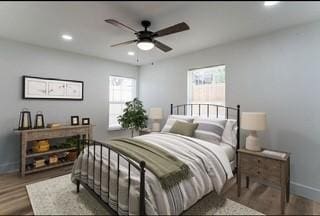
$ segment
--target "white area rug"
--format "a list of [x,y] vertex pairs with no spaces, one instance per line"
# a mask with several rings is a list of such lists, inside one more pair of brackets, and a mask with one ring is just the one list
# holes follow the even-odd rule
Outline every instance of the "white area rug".
[[[70,174],[31,184],[26,186],[30,201],[35,215],[107,215],[111,215],[83,188],[81,188],[80,193],[76,193],[76,186],[71,181]],[[222,206],[218,206],[217,196],[211,193],[185,213],[187,214],[208,215],[263,215],[263,214],[236,202],[227,199]]]

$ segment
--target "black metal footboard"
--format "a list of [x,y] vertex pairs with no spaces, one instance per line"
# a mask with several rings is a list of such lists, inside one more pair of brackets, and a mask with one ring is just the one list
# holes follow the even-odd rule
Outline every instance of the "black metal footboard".
[[[93,178],[93,190],[89,185],[89,154],[87,154],[87,178],[88,184],[81,180],[81,167],[80,170],[80,176],[77,180],[77,192],[79,192],[80,184],[87,190],[91,193],[94,198],[98,201],[107,209],[113,214],[118,214],[119,210],[119,187],[120,183],[119,179],[120,171],[120,157],[128,162],[128,202],[130,197],[131,169],[133,168],[138,170],[140,174],[140,184],[139,207],[139,215],[145,215],[145,161],[136,162],[131,159],[120,153],[110,145],[90,140],[78,140],[78,154],[83,153],[86,148],[89,153],[89,148],[93,148],[93,164],[92,168]],[[110,174],[111,170],[110,161],[110,153],[114,152],[117,156],[117,192],[116,211],[109,205],[110,187],[114,187],[110,183]],[[103,148],[106,148],[108,152],[108,161],[107,167],[108,179],[107,186],[108,190],[107,197],[108,202],[105,202],[102,198],[102,194],[101,190],[102,180],[103,162],[102,158]],[[96,147],[100,148],[100,156],[98,160],[100,159],[100,163],[98,167],[100,175],[100,182],[99,186],[100,192],[95,192],[95,178],[96,160]]]

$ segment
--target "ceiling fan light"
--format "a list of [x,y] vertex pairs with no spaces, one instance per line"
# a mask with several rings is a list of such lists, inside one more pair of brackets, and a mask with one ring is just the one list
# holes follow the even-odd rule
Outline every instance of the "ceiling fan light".
[[146,51],[150,50],[154,47],[154,43],[153,42],[145,41],[140,41],[142,42],[138,42],[137,45],[139,49]]

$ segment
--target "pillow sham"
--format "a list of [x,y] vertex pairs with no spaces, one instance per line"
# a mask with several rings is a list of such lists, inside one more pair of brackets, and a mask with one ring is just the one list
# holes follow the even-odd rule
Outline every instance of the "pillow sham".
[[230,145],[235,148],[236,148],[237,144],[237,136],[236,138],[237,132],[237,120],[233,119],[228,119],[226,123],[225,128],[222,135],[222,142],[226,143],[226,144]]
[[198,123],[199,125],[197,129],[195,130],[194,137],[200,139],[213,143],[218,144],[220,144],[221,138],[222,140],[222,135],[224,131],[225,125],[227,120],[225,119],[211,119],[195,118],[194,123]]
[[174,115],[169,115],[166,123],[162,129],[161,132],[169,132],[172,127],[177,120],[181,121],[182,122],[188,123],[192,123],[194,119],[192,119],[194,118],[190,116]]
[[198,126],[198,124],[196,123],[189,123],[183,122],[179,120],[176,120],[169,132],[172,133],[178,134],[191,137],[193,136],[194,132]]

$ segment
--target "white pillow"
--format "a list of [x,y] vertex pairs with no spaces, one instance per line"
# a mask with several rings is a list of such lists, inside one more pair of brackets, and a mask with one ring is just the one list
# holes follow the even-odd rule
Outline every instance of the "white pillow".
[[224,131],[222,135],[222,142],[223,142],[230,145],[235,148],[237,147],[237,121],[234,119],[228,119],[226,123]]
[[178,120],[182,122],[188,123],[192,123],[194,119],[193,118],[192,116],[176,115],[169,115],[166,123],[162,129],[161,132],[169,132],[175,122]]
[[226,119],[218,119],[195,117],[194,123],[198,123],[198,126],[194,133],[194,137],[203,140],[213,143],[218,144],[220,144],[224,130],[226,122]]

